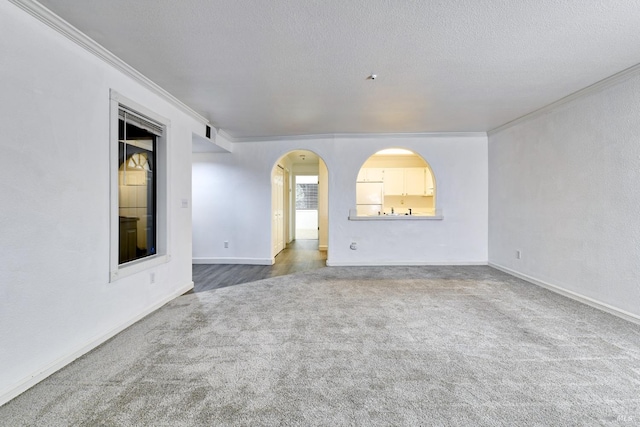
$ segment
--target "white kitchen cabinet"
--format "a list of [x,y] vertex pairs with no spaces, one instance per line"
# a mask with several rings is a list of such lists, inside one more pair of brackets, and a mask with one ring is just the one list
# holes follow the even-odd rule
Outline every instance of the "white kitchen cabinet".
[[405,190],[404,179],[404,168],[389,168],[385,171],[384,188],[384,195],[404,195]]
[[385,169],[383,168],[366,168],[368,169],[367,174],[367,180],[370,181],[382,182],[384,181]]
[[361,168],[357,178],[358,182],[384,182],[384,195],[389,196],[424,196],[433,194],[433,182],[431,174],[427,168],[411,167],[413,168],[390,168]]
[[361,168],[357,178],[357,182],[383,182],[384,180],[385,169],[381,168]]
[[426,178],[427,172],[426,168],[387,168],[385,171],[385,178],[384,182],[385,190],[385,195],[394,196],[410,196],[414,195],[421,196],[427,195]]
[[404,169],[405,195],[426,195],[426,182],[425,178],[426,170],[425,168],[408,168]]

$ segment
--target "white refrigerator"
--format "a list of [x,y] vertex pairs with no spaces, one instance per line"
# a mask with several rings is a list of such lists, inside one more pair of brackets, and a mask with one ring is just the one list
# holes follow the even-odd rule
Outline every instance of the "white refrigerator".
[[383,213],[384,198],[383,187],[383,182],[379,181],[368,181],[364,182],[356,182],[356,198],[357,216],[363,216],[377,215]]

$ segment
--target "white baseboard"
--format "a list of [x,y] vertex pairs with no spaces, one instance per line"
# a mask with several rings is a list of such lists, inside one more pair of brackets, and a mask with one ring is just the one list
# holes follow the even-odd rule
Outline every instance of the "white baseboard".
[[195,257],[191,259],[193,264],[234,264],[257,265],[272,265],[276,262],[274,258],[248,258],[214,257]]
[[491,267],[526,281],[554,292],[592,307],[611,314],[633,323],[640,324],[640,316],[620,309],[607,304],[560,287],[516,271],[498,264],[489,262],[488,265]]
[[108,340],[151,313],[157,310],[172,300],[194,288],[194,282],[190,283],[180,288],[168,296],[148,307],[140,313],[122,324],[95,338],[71,352],[71,353],[56,360],[18,382],[10,386],[6,389],[0,392],[0,407],[54,373]]
[[487,266],[487,261],[466,261],[434,262],[404,261],[340,261],[336,262],[327,260],[326,265],[329,266]]

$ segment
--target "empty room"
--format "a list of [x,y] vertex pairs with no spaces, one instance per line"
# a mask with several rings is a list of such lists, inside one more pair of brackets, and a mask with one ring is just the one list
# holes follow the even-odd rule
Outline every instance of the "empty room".
[[550,1],[227,0],[164,2],[146,0],[11,0],[0,2],[0,79],[2,91],[0,138],[0,425],[123,425],[175,426],[210,425],[391,425],[476,426],[637,425],[640,420],[640,8],[638,0]]

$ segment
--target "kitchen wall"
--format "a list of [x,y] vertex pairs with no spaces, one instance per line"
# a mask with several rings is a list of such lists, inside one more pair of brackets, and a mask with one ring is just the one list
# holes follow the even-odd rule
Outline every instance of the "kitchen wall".
[[[596,90],[585,90],[582,95],[489,136],[489,261],[499,267],[592,304],[640,319],[640,223],[638,215],[640,202],[640,78],[637,73],[623,80],[610,79],[611,83]],[[521,251],[521,258],[517,260],[516,251]]]
[[[181,199],[191,200],[191,140],[193,132],[204,132],[204,125],[156,94],[9,2],[0,2],[0,37],[2,48],[2,65],[0,69],[0,87],[4,102],[0,103],[0,196],[0,360],[0,404],[108,338],[137,319],[191,288],[191,209],[181,207]],[[110,88],[170,120],[169,227],[170,261],[154,268],[155,283],[150,284],[150,271],[144,271],[109,283],[110,235],[110,164],[109,160]]]
[[[453,135],[391,137],[344,137],[234,143],[233,154],[206,153],[194,154],[193,176],[194,196],[194,235],[203,236],[194,242],[194,262],[212,263],[226,261],[267,264],[273,261],[270,250],[271,235],[270,216],[271,191],[270,180],[273,165],[281,156],[294,149],[309,149],[324,158],[328,172],[328,204],[329,208],[328,265],[473,264],[487,263],[487,140],[486,136],[451,134]],[[355,183],[360,166],[375,152],[390,147],[407,148],[422,156],[431,166],[437,181],[437,207],[443,211],[444,219],[415,221],[352,221],[348,219],[350,209],[355,209]],[[223,249],[223,240],[230,240],[229,249]],[[354,240],[357,244],[358,250],[349,249]]]

